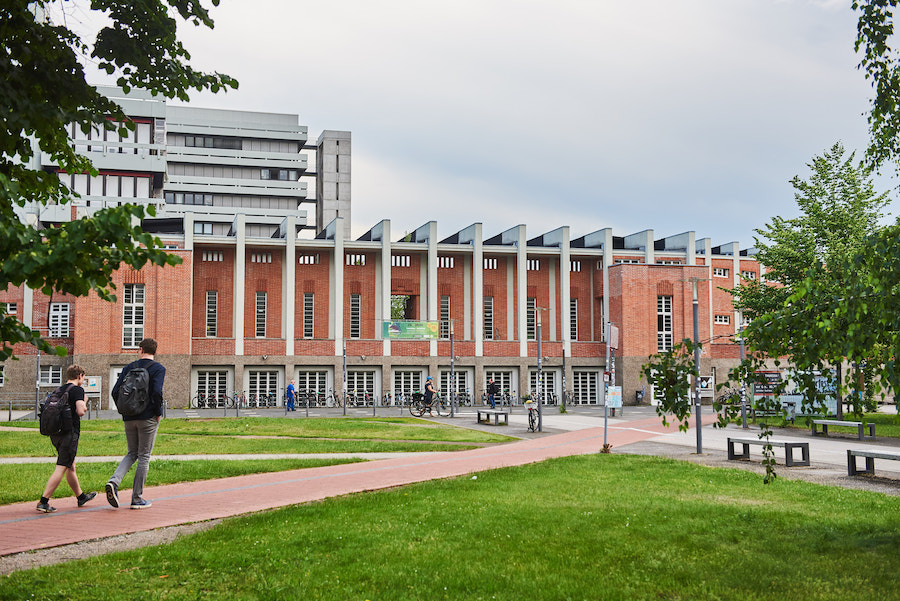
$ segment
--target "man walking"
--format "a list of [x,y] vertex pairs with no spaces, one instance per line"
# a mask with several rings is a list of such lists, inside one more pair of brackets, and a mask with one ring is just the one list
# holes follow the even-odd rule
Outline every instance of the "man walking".
[[494,379],[492,377],[489,381],[487,388],[488,399],[492,409],[496,409],[496,396],[499,392],[499,385],[495,383]]
[[287,406],[286,411],[296,411],[295,404],[296,397],[295,390],[295,380],[292,379],[289,384],[286,390]]
[[143,412],[134,416],[123,416],[128,452],[121,461],[105,488],[108,502],[114,507],[119,507],[118,487],[133,464],[137,462],[132,492],[131,509],[142,509],[151,507],[151,502],[143,498],[143,490],[149,467],[150,458],[163,408],[163,386],[165,375],[165,368],[154,360],[158,345],[154,339],[146,338],[139,343],[140,358],[126,366],[120,374],[112,392],[113,399],[118,398],[119,390],[128,372],[135,368],[145,368],[149,373],[149,403]]
[[96,492],[86,493],[82,491],[75,468],[75,462],[80,434],[80,417],[86,413],[85,392],[83,388],[85,381],[85,370],[77,365],[71,365],[66,370],[67,383],[60,388],[66,389],[72,420],[72,426],[69,431],[51,435],[50,439],[58,455],[55,469],[48,481],[42,496],[36,508],[38,512],[47,513],[55,512],[56,508],[49,505],[49,501],[64,476],[77,498],[78,507],[82,506],[96,496]]

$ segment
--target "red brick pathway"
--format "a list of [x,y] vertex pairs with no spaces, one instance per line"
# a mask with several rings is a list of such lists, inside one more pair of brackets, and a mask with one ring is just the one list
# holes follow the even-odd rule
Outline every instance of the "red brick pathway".
[[[433,479],[454,477],[497,468],[526,464],[557,457],[600,452],[604,437],[603,428],[590,428],[464,452],[451,452],[421,457],[414,454],[400,458],[169,485],[146,487],[144,496],[152,500],[154,506],[145,510],[129,510],[130,490],[119,491],[123,506],[116,510],[107,504],[102,492],[87,506],[78,509],[74,497],[55,499],[56,514],[40,514],[35,511],[36,501],[0,506],[0,555],[4,555],[134,532],[243,514],[357,492],[380,489]],[[672,430],[662,426],[659,417],[609,425],[608,442],[616,447],[651,438]]]

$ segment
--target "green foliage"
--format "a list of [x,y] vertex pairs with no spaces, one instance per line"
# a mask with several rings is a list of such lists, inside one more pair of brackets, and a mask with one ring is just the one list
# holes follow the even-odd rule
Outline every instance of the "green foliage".
[[871,137],[866,156],[872,166],[881,165],[889,161],[896,161],[900,152],[900,63],[891,42],[894,33],[893,12],[898,0],[854,0],[851,7],[859,13],[855,49],[858,54],[862,49],[862,57],[858,67],[864,71],[866,79],[871,81],[874,93],[867,118]]
[[[4,52],[0,54],[0,100],[4,115],[0,128],[0,282],[0,289],[23,284],[45,291],[83,296],[92,291],[107,300],[113,300],[111,273],[122,264],[138,268],[146,264],[175,265],[181,260],[162,251],[159,239],[143,232],[137,224],[154,210],[132,205],[101,210],[88,219],[80,219],[42,230],[37,219],[19,219],[29,207],[67,203],[73,194],[55,174],[40,169],[40,152],[66,172],[97,174],[88,159],[77,154],[68,139],[67,126],[73,123],[85,133],[93,127],[123,131],[135,128],[120,107],[86,82],[81,60],[92,60],[109,73],[118,73],[118,83],[123,89],[140,88],[172,98],[188,99],[188,89],[219,91],[238,84],[229,75],[197,73],[186,62],[191,57],[176,37],[179,20],[212,27],[207,10],[196,0],[104,0],[91,3],[90,10],[107,16],[110,23],[99,31],[92,45],[65,26],[56,24],[47,16],[54,10],[71,10],[66,4],[39,0],[13,0],[0,7],[0,35]],[[59,352],[0,308],[0,362],[12,356],[12,345],[23,342],[34,344],[46,352]]]
[[689,427],[688,421],[691,414],[691,388],[692,378],[699,376],[694,360],[694,351],[703,346],[688,339],[684,339],[671,349],[650,357],[647,363],[641,367],[641,375],[654,389],[654,397],[658,403],[656,407],[657,414],[662,417],[663,424],[668,426],[667,415],[674,414],[681,431],[686,431]]

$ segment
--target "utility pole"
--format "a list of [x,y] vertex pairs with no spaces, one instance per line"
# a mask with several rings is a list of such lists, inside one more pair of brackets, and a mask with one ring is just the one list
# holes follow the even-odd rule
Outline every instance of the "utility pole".
[[450,383],[448,393],[450,404],[450,418],[454,417],[455,404],[453,391],[455,387],[455,371],[454,367],[455,363],[454,348],[454,323],[451,318],[449,325],[450,349]]
[[699,278],[691,278],[692,285],[693,305],[693,328],[695,348],[694,349],[694,357],[696,374],[694,378],[694,392],[696,421],[697,441],[697,455],[702,454],[701,411],[701,402],[699,390],[700,357],[701,353],[699,338],[699,301],[698,286]]
[[542,328],[541,321],[541,308],[536,307],[536,327],[537,349],[537,364],[538,368],[537,377],[537,388],[536,393],[538,396],[538,431],[542,433],[542,406],[543,402],[542,395],[543,388],[542,373],[542,347],[541,340],[542,336],[541,332]]

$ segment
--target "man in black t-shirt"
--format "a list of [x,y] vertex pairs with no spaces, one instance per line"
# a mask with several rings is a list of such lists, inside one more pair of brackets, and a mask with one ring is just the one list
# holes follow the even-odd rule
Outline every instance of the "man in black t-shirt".
[[66,372],[67,382],[63,387],[67,390],[69,405],[72,417],[72,429],[68,432],[49,436],[58,456],[55,470],[48,481],[42,496],[36,508],[38,512],[47,513],[55,512],[56,508],[49,505],[49,500],[64,477],[77,497],[77,505],[81,507],[96,496],[96,492],[86,493],[82,491],[75,468],[75,462],[80,434],[80,417],[86,413],[85,393],[83,387],[85,380],[85,370],[76,364],[68,367]]
[[496,395],[500,393],[500,388],[498,384],[497,385],[492,377],[489,381],[487,388],[488,399],[492,409],[496,409]]

